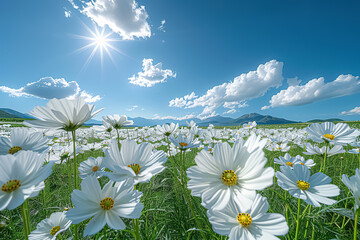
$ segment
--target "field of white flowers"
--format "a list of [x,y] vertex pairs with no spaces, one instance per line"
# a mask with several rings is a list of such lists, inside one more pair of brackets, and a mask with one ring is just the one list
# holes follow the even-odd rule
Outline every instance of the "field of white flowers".
[[46,106],[37,106],[30,114],[37,119],[25,122],[26,127],[12,127],[6,124],[0,126],[0,239],[208,239],[342,239],[359,239],[357,232],[360,198],[360,132],[356,127],[343,123],[314,123],[304,128],[260,128],[253,122],[235,128],[197,127],[193,121],[182,127],[174,124],[153,127],[131,128],[132,122],[124,116],[115,115],[103,116],[103,126],[82,127],[82,124],[96,115],[101,115],[101,111],[78,98],[74,100],[51,99]]

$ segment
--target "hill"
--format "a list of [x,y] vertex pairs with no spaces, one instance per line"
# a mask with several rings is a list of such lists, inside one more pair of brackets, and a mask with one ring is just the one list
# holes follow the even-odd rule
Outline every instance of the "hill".
[[344,121],[344,120],[337,118],[332,118],[328,119],[314,119],[306,122],[312,123],[321,122],[335,122]]
[[[298,123],[296,122],[281,118],[277,118],[269,115],[263,115],[256,113],[252,113],[248,114],[245,114],[240,117],[236,118],[224,117],[219,115],[202,120],[198,118],[189,119],[185,120],[161,119],[148,119],[140,117],[128,117],[128,119],[134,121],[134,127],[153,126],[157,125],[161,125],[165,123],[170,123],[172,122],[177,123],[181,126],[186,126],[186,121],[190,122],[192,120],[197,123],[198,126],[205,127],[209,126],[209,124],[213,124],[215,126],[238,126],[242,125],[251,121],[256,121],[258,125],[271,124],[285,124]],[[12,109],[4,108],[0,108],[0,118],[13,118],[28,119],[33,118],[27,114],[21,113]],[[103,121],[92,119],[85,123],[85,125],[101,125]],[[323,121],[328,121],[327,119]]]

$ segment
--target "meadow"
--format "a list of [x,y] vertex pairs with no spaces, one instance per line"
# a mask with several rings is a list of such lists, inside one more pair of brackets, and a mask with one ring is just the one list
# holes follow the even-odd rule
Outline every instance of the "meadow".
[[[247,130],[241,126],[208,128],[202,129],[197,137],[200,142],[201,146],[184,151],[179,151],[173,143],[154,128],[125,128],[119,130],[119,140],[132,139],[138,142],[147,142],[151,143],[155,151],[171,152],[165,164],[165,170],[151,178],[150,182],[137,184],[137,189],[143,193],[141,200],[144,206],[138,223],[141,239],[229,239],[214,232],[207,215],[207,209],[201,205],[201,198],[185,194],[186,191],[190,192],[177,178],[172,170],[174,162],[178,169],[184,164],[185,170],[195,165],[195,157],[202,151],[212,151],[211,147],[220,142],[229,142],[233,146],[232,139],[242,137],[245,141],[252,133],[269,139],[267,146],[273,143],[275,138],[284,143],[291,148],[284,152],[280,147],[276,149],[263,149],[267,162],[265,167],[271,167],[280,172],[280,166],[274,163],[274,159],[283,156],[287,153],[294,157],[301,154],[306,160],[313,159],[316,165],[310,168],[311,174],[321,171],[324,155],[303,155],[305,143],[315,144],[312,140],[306,139],[304,127],[310,124],[289,124],[285,125],[261,125]],[[269,212],[276,213],[286,216],[289,230],[285,236],[277,236],[281,239],[354,239],[354,200],[349,190],[340,179],[343,174],[353,176],[360,163],[360,155],[348,153],[353,147],[348,145],[344,147],[345,152],[328,157],[325,172],[332,179],[332,183],[340,188],[340,194],[334,198],[337,202],[332,205],[321,205],[321,207],[311,207],[303,201],[298,209],[298,199],[291,196],[277,184],[277,179],[274,175],[274,184],[261,191],[256,191],[266,198],[269,203]],[[35,229],[37,224],[55,212],[59,212],[72,207],[69,186],[69,170],[73,166],[69,156],[59,155],[62,161],[57,161],[53,168],[53,172],[45,181],[45,188],[35,197],[29,199],[29,207],[31,232]],[[108,132],[98,127],[77,129],[77,142],[80,149],[76,157],[76,166],[90,157],[104,157],[104,150],[108,149],[110,139],[116,139],[116,131]],[[23,224],[20,207],[12,210],[4,210],[0,212],[0,239],[24,239]],[[134,231],[134,222],[129,219],[123,218],[127,229],[120,231],[114,230],[107,226],[93,236],[82,237],[83,232],[90,219],[76,225],[79,239],[133,239],[137,237]],[[71,146],[71,137],[63,131],[47,134],[50,141],[50,146]],[[56,239],[68,239],[72,237],[75,230],[73,226],[68,230],[58,235]],[[179,127],[173,134],[189,134],[190,127]],[[104,176],[98,179],[102,187],[110,180]],[[2,128],[2,135],[8,135],[14,127]],[[358,122],[348,123],[353,128],[360,128]],[[319,147],[325,146],[325,143],[320,143]],[[54,154],[52,149],[48,155]],[[211,138],[207,132],[212,132]],[[299,219],[297,214],[300,209]],[[186,182],[190,179],[186,177]]]

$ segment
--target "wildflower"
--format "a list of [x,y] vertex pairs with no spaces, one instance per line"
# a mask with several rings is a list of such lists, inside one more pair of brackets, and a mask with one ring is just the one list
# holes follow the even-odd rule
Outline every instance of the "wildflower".
[[80,174],[80,178],[84,179],[88,176],[93,176],[100,177],[105,169],[105,167],[103,164],[103,158],[101,157],[93,158],[95,157],[89,157],[88,160],[81,162],[80,165],[79,170]]
[[140,217],[143,205],[140,201],[142,193],[136,190],[134,192],[132,185],[125,182],[118,183],[113,187],[114,182],[110,181],[102,189],[96,177],[94,176],[89,176],[81,182],[81,191],[76,189],[75,189],[71,195],[72,201],[75,207],[66,212],[66,217],[71,220],[73,224],[77,224],[89,218],[93,217],[84,230],[83,237],[93,235],[101,230],[106,224],[111,228],[117,230],[124,230],[126,227],[121,217],[135,219]]
[[343,123],[339,123],[335,125],[334,123],[330,122],[320,123],[314,123],[307,127],[306,130],[309,135],[309,138],[316,142],[320,143],[325,141],[331,143],[335,145],[344,145],[349,144],[355,141],[357,136],[360,135],[360,132],[356,129],[351,129],[347,124]]
[[307,143],[306,146],[306,152],[303,152],[304,154],[309,155],[324,155],[326,151],[328,157],[341,153],[344,153],[345,151],[341,145],[335,145],[335,146],[331,148],[328,146],[324,146],[320,148],[317,146],[313,146],[309,143]]
[[350,177],[350,178],[345,174],[342,175],[342,181],[349,189],[353,195],[355,199],[355,211],[359,208],[360,204],[360,173],[359,169],[356,169],[355,171],[355,175]]
[[149,181],[155,175],[163,171],[165,168],[163,165],[167,159],[163,151],[152,152],[152,145],[149,143],[144,143],[138,144],[132,140],[125,140],[121,142],[121,150],[119,150],[116,141],[112,140],[110,144],[110,149],[105,152],[104,164],[111,172],[104,172],[103,174],[107,176],[114,181],[121,181],[125,180],[130,181],[135,185],[140,182],[145,182]]
[[277,213],[267,213],[269,206],[267,198],[257,194],[249,203],[243,202],[236,198],[232,199],[224,209],[220,211],[212,209],[209,210],[207,214],[214,231],[219,234],[229,236],[229,240],[265,239],[277,239],[274,235],[286,235],[289,229],[287,225],[285,217]]
[[58,129],[62,129],[66,131],[74,131],[80,127],[84,123],[89,120],[101,111],[102,109],[93,112],[95,106],[93,105],[86,104],[82,97],[77,97],[73,100],[65,99],[52,99],[47,103],[46,107],[38,106],[33,109],[29,114],[38,119],[36,120],[23,121],[26,126],[37,128]]
[[56,240],[57,236],[61,233],[65,231],[70,227],[71,223],[71,221],[66,218],[65,213],[67,212],[63,211],[65,212],[56,212],[50,215],[50,217],[41,221],[37,226],[37,227],[34,231],[33,230],[29,236],[29,240]]
[[169,124],[171,125],[165,124],[161,125],[163,126],[158,125],[157,124],[156,129],[160,134],[165,136],[168,137],[174,132],[178,129],[179,125],[177,122],[176,126],[174,123]]
[[280,187],[289,192],[293,197],[302,199],[307,203],[314,206],[318,207],[322,206],[319,204],[321,203],[328,205],[334,204],[337,201],[329,198],[328,197],[338,196],[340,192],[339,188],[335,185],[331,184],[331,178],[324,174],[319,172],[311,176],[309,170],[306,166],[299,164],[295,164],[292,170],[289,166],[284,166],[280,167],[281,172],[276,172],[275,174],[278,179],[278,183]]
[[41,153],[48,151],[49,147],[48,145],[49,139],[44,137],[42,133],[31,130],[27,128],[15,128],[11,130],[10,138],[4,137],[0,137],[0,155],[9,154],[14,154],[22,150],[27,150]]
[[204,149],[195,157],[196,166],[191,167],[187,170],[187,174],[190,179],[188,183],[188,188],[192,191],[192,195],[202,198],[202,205],[209,209],[213,207],[220,209],[224,208],[228,203],[232,197],[236,197],[243,201],[248,201],[256,195],[256,190],[262,190],[273,184],[273,180],[274,170],[270,167],[264,168],[267,161],[264,155],[263,148],[267,142],[252,134],[245,143],[241,140],[235,143],[232,149],[228,143],[220,143],[215,146],[213,150],[213,155]]
[[[133,121],[132,120],[128,120],[126,115],[119,116],[118,114],[113,114],[115,115],[109,115],[101,117],[103,118],[104,127],[105,126],[108,130],[109,128],[109,124],[111,126],[115,129],[119,129],[123,127],[124,126],[133,125]],[[104,124],[107,123],[108,125],[106,125]]]
[[169,139],[176,147],[180,148],[180,150],[184,150],[192,148],[195,148],[200,146],[200,142],[196,139],[195,140],[192,134],[187,135],[189,136],[182,135],[184,134],[180,134],[175,138],[172,134]]
[[0,184],[1,188],[0,193],[0,211],[7,209],[11,210],[23,204],[24,201],[28,198],[37,196],[40,191],[44,188],[44,181],[52,172],[53,163],[51,162],[43,166],[45,157],[45,154],[40,154],[36,152],[28,151],[21,151],[17,154],[13,155],[0,155]]

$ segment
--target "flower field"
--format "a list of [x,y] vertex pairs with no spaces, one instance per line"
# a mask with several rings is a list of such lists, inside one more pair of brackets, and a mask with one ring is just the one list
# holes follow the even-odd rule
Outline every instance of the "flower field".
[[80,97],[73,100],[51,99],[46,106],[39,106],[29,113],[37,119],[23,123],[28,127],[12,127],[8,124],[0,125],[0,239],[217,239],[359,239],[360,235],[357,231],[360,199],[360,123],[324,123],[259,126],[253,121],[243,126],[199,128],[193,121],[186,126],[179,126],[174,123],[142,128],[131,128],[134,123],[123,116],[116,115],[103,116],[103,126],[82,127],[82,124],[102,112],[87,104]]

